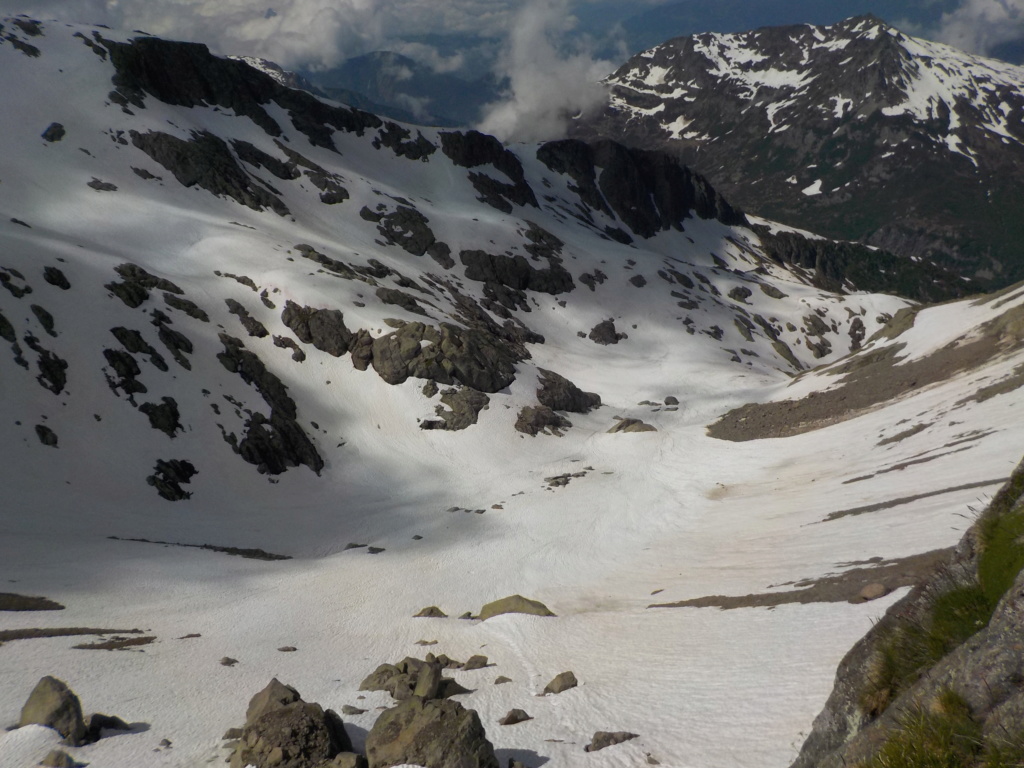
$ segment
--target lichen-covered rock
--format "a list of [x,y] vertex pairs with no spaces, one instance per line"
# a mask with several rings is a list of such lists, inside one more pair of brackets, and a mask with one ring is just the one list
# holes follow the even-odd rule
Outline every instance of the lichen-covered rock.
[[556,615],[549,608],[539,601],[529,599],[517,594],[491,602],[483,606],[479,614],[479,619],[483,621],[502,614],[515,613],[546,617],[552,617]]
[[340,717],[331,710],[324,710],[319,704],[307,703],[300,700],[270,710],[245,726],[239,745],[231,758],[231,768],[244,768],[251,765],[257,768],[318,768],[342,752],[352,752],[352,746]]
[[64,738],[66,743],[72,746],[80,746],[86,742],[87,732],[79,699],[64,682],[51,676],[44,676],[36,685],[22,709],[18,723],[18,727],[36,724],[55,729]]
[[585,392],[579,389],[575,384],[558,374],[545,369],[538,369],[540,386],[536,392],[540,404],[556,411],[565,411],[585,414],[601,405],[601,399],[598,394]]
[[366,750],[370,768],[385,768],[406,764],[418,765],[427,768],[499,768],[494,750],[476,713],[451,700],[429,700],[413,697],[382,713],[367,736]]
[[435,412],[441,420],[426,420],[420,423],[420,429],[440,429],[450,431],[457,431],[465,429],[477,423],[479,413],[488,407],[490,400],[488,396],[471,388],[462,388],[454,392],[448,391],[441,395],[441,401],[448,409],[441,405],[435,406]]

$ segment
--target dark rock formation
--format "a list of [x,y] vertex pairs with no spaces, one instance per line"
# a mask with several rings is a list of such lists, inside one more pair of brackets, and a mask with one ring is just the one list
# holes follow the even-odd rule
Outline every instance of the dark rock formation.
[[377,289],[376,294],[377,298],[383,303],[398,306],[407,311],[416,314],[426,316],[427,313],[414,296],[397,289],[387,288],[382,287]]
[[471,169],[483,165],[490,164],[510,179],[512,183],[502,182],[482,173],[472,171],[468,177],[480,195],[478,199],[505,213],[512,213],[513,205],[538,207],[536,197],[526,181],[524,171],[518,158],[495,138],[476,131],[440,133],[442,150],[455,165]]
[[53,122],[45,129],[41,136],[47,142],[58,142],[66,136],[66,131],[63,125],[58,122]]
[[245,329],[250,337],[263,338],[267,337],[269,333],[265,326],[259,321],[252,317],[248,311],[242,304],[235,300],[230,298],[225,300],[229,312],[237,317],[242,325]]
[[624,418],[617,421],[615,425],[608,430],[608,434],[625,433],[657,432],[656,428],[638,419]]
[[145,134],[132,130],[130,134],[132,143],[173,174],[184,187],[198,186],[218,196],[226,196],[254,210],[270,209],[282,216],[290,212],[280,199],[263,187],[256,184],[237,163],[228,146],[222,139],[206,131],[193,131],[189,140],[184,140],[166,133],[152,131]]
[[70,283],[62,270],[53,266],[46,266],[43,273],[45,281],[49,284],[64,290],[70,289]]
[[191,497],[191,493],[185,491],[181,488],[181,484],[188,484],[193,476],[199,473],[188,460],[174,460],[158,460],[154,469],[154,474],[146,478],[147,483],[156,489],[159,495],[166,500],[175,501],[185,500]]
[[451,700],[429,700],[413,697],[382,713],[367,736],[366,749],[370,768],[383,768],[403,764],[421,765],[430,768],[498,768],[498,760],[476,713]]
[[190,317],[205,322],[209,322],[209,317],[206,312],[193,302],[180,296],[177,296],[171,293],[164,293],[164,301],[168,306],[181,311]]
[[425,138],[417,130],[417,138],[412,140],[410,131],[388,120],[373,141],[374,148],[378,149],[382,146],[392,149],[396,156],[405,157],[410,160],[418,160],[427,161],[432,154],[436,151],[437,147]]
[[42,445],[55,448],[58,447],[58,437],[48,426],[39,424],[41,425],[35,425],[34,429]]
[[565,417],[557,413],[547,406],[524,406],[518,415],[514,428],[521,433],[533,436],[542,433],[561,437],[563,431],[572,427],[572,423]]
[[114,269],[123,280],[119,283],[110,283],[103,286],[119,297],[129,308],[138,308],[149,296],[149,290],[157,289],[173,294],[179,295],[183,294],[183,290],[170,281],[165,279],[156,277],[140,267],[130,263],[124,263]]
[[528,713],[521,709],[516,708],[510,710],[505,716],[498,721],[499,724],[504,726],[513,725],[533,719]]
[[382,664],[361,683],[359,690],[372,691],[386,691],[397,700],[402,701],[414,696],[423,699],[442,699],[469,692],[453,679],[443,677],[441,673],[446,665],[441,661],[447,657],[434,658],[428,654],[427,661],[408,656],[396,664]]
[[617,332],[613,319],[608,319],[597,324],[588,334],[588,338],[600,345],[609,345],[616,344],[621,340],[628,338],[627,334]]
[[601,406],[601,397],[595,393],[582,392],[575,384],[556,373],[545,369],[538,369],[540,386],[536,391],[537,398],[540,404],[556,411],[565,411],[579,413],[588,413],[593,409]]
[[338,310],[318,309],[300,306],[289,300],[286,305],[281,318],[284,325],[293,331],[301,342],[309,344],[335,357],[339,357],[349,351],[349,345],[353,337],[352,332],[345,326],[343,313]]
[[219,336],[225,351],[218,354],[218,359],[227,370],[238,375],[258,391],[271,410],[269,418],[260,413],[253,413],[245,424],[245,434],[240,441],[233,435],[224,436],[245,461],[255,465],[261,473],[281,474],[291,467],[305,465],[318,474],[325,465],[313,443],[296,420],[297,407],[281,380],[269,371],[257,355],[245,349],[241,341],[221,332]]
[[163,432],[173,439],[178,430],[185,431],[180,422],[180,416],[176,402],[173,397],[163,396],[161,404],[145,403],[139,406],[139,411],[147,416],[152,428]]
[[264,168],[276,177],[282,180],[294,180],[300,178],[302,174],[297,168],[295,161],[286,162],[272,156],[248,142],[236,139],[231,141],[231,147],[242,161],[257,168]]
[[21,711],[18,727],[35,724],[55,729],[69,745],[79,746],[85,743],[87,734],[80,703],[78,698],[63,681],[50,676],[41,678],[33,690]]
[[111,333],[128,353],[137,354],[143,354],[148,356],[152,365],[161,371],[165,372],[169,370],[166,362],[156,349],[146,342],[139,331],[121,327],[111,328]]
[[441,401],[448,409],[441,405],[435,406],[435,413],[441,420],[426,420],[420,423],[420,428],[428,430],[439,429],[450,431],[457,431],[465,429],[477,423],[479,413],[488,407],[490,400],[487,395],[470,388],[462,388],[455,391],[449,391],[442,394]]

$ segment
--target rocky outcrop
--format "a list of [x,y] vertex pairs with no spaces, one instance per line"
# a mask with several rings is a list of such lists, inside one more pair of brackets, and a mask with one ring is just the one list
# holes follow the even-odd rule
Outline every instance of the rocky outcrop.
[[461,431],[477,423],[479,413],[488,407],[490,400],[488,396],[471,388],[463,388],[456,390],[449,390],[442,393],[441,400],[444,405],[435,406],[435,413],[441,420],[425,420],[420,423],[420,429],[431,430]]
[[745,224],[745,217],[716,192],[705,179],[682,165],[667,153],[632,149],[611,140],[599,140],[588,144],[578,140],[568,139],[544,144],[538,149],[537,156],[551,171],[569,175],[575,182],[575,190],[583,203],[591,208],[607,213],[613,212],[637,237],[649,238],[661,231],[684,228],[683,222],[695,213],[702,219],[716,219],[727,225]]
[[146,478],[148,484],[156,489],[159,495],[163,498],[170,501],[178,501],[185,500],[191,497],[191,493],[184,491],[180,485],[190,483],[192,477],[199,473],[188,460],[172,460],[158,460],[154,469],[154,474]]
[[539,376],[538,381],[540,386],[536,391],[537,398],[540,404],[555,411],[565,411],[584,414],[601,406],[601,397],[595,393],[584,392],[572,382],[558,374],[545,369],[538,369]]
[[246,722],[237,746],[230,759],[232,768],[251,766],[258,768],[324,768],[340,754],[351,752],[352,746],[340,717],[331,710],[325,710],[318,704],[304,702],[295,689],[281,684],[275,677],[265,689],[254,696],[247,709]]
[[514,427],[517,431],[531,436],[535,436],[542,433],[560,437],[564,431],[572,427],[572,423],[565,417],[557,413],[547,406],[524,406],[518,415]]
[[599,323],[592,328],[588,335],[589,339],[600,345],[613,345],[624,339],[628,338],[627,334],[623,333],[617,331],[613,319],[608,319]]
[[[1024,461],[955,548],[948,562],[893,606],[845,656],[837,672],[835,686],[792,768],[838,768],[845,765],[868,765],[880,751],[906,741],[910,722],[940,725],[949,721],[928,718],[955,717],[963,728],[975,734],[967,743],[968,760],[994,748],[1013,746],[1024,728],[1024,656],[1019,652],[1024,640],[1024,549],[1018,537],[1024,521]],[[940,749],[953,734],[937,736],[933,746]]]
[[215,195],[228,197],[254,210],[270,209],[282,216],[289,214],[288,208],[278,197],[257,183],[238,165],[227,144],[219,137],[206,131],[193,131],[188,141],[166,133],[152,131],[144,134],[132,129],[130,133],[132,144],[173,174],[179,183],[186,187],[199,186]]
[[379,768],[407,764],[424,766],[428,768],[499,768],[494,750],[476,713],[451,700],[431,700],[413,697],[382,713],[367,736],[366,750],[370,768]]
[[349,351],[349,346],[354,334],[345,326],[343,313],[339,310],[321,309],[300,306],[289,299],[281,316],[282,323],[294,332],[300,341],[313,346],[335,357],[339,357]]
[[468,177],[480,196],[478,199],[505,213],[513,212],[513,205],[539,207],[536,197],[525,178],[525,174],[520,160],[494,137],[475,131],[440,133],[442,151],[455,165],[471,169],[484,165],[491,165],[510,179],[511,183],[499,181],[483,173],[471,172]]
[[555,676],[544,688],[543,694],[558,694],[578,686],[578,681],[572,671],[566,671]]
[[444,657],[434,657],[429,654],[425,660],[412,657],[407,657],[396,664],[382,664],[361,682],[359,690],[370,691],[387,691],[395,700],[402,701],[414,696],[424,699],[442,699],[469,692],[455,680],[442,676],[442,670],[447,667],[460,666]]
[[598,731],[594,733],[591,743],[583,749],[587,752],[593,752],[637,738],[638,734],[623,731],[613,732]]
[[639,419],[627,418],[620,418],[608,431],[609,434],[626,433],[657,432],[656,428],[646,423]]

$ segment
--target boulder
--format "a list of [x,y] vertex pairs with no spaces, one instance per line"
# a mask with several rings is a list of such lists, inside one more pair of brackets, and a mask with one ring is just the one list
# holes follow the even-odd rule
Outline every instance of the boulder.
[[240,742],[230,760],[231,768],[244,768],[251,765],[257,768],[319,768],[324,763],[332,760],[341,752],[352,752],[352,746],[339,716],[331,710],[325,710],[319,705],[299,700],[270,710],[246,725]]
[[39,764],[45,768],[80,768],[83,764],[79,763],[70,755],[62,750],[51,750],[43,759]]
[[329,762],[320,764],[317,768],[367,768],[367,762],[365,756],[352,752],[342,752],[337,755]]
[[468,671],[480,669],[484,668],[488,666],[488,658],[483,655],[473,655],[467,660],[463,666],[463,670]]
[[366,752],[370,768],[384,768],[406,764],[418,765],[427,768],[499,768],[493,748],[475,711],[466,709],[456,702],[449,700],[429,700],[413,697],[382,713],[368,734],[366,741]]
[[587,413],[591,410],[601,406],[601,397],[595,393],[584,392],[573,383],[560,375],[545,369],[539,369],[539,386],[536,392],[537,397],[540,404],[556,411],[566,411],[580,413]]
[[626,334],[617,332],[613,319],[609,319],[597,324],[588,334],[589,339],[600,345],[611,345],[616,344],[621,340],[628,338]]
[[414,617],[441,618],[445,618],[448,616],[441,609],[436,606],[429,606],[420,610]]
[[483,621],[498,615],[512,613],[517,613],[548,617],[552,617],[556,615],[541,602],[529,599],[517,594],[488,603],[481,608],[479,619]]
[[619,744],[638,737],[638,734],[627,732],[611,732],[597,731],[594,735],[590,744],[583,749],[587,752],[592,752],[600,750],[613,745]]
[[22,709],[18,723],[18,727],[36,724],[51,728],[61,734],[67,744],[74,746],[79,746],[87,742],[87,732],[79,699],[64,682],[51,676],[44,676],[36,685]]
[[872,583],[864,586],[860,591],[853,602],[866,602],[881,598],[890,593],[891,590],[883,584],[879,583]]
[[575,687],[577,687],[578,683],[577,679],[572,671],[567,671],[559,674],[548,683],[543,692],[545,694],[557,694]]
[[529,720],[534,719],[522,709],[512,709],[502,718],[498,721],[500,725],[504,726],[517,724]]
[[266,687],[252,697],[246,711],[246,725],[250,725],[267,713],[301,700],[301,696],[295,688],[283,684],[275,676]]

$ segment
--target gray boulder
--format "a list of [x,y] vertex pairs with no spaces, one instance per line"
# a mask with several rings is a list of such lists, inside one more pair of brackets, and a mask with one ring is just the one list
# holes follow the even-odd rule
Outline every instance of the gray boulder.
[[251,698],[246,713],[246,725],[252,724],[266,713],[301,700],[301,696],[295,688],[283,684],[277,678],[273,678],[267,686]]
[[533,719],[530,715],[523,710],[517,708],[511,710],[502,718],[498,721],[500,725],[506,726],[521,723]]
[[580,413],[587,413],[591,410],[601,406],[601,399],[598,394],[585,392],[570,381],[558,374],[545,369],[539,369],[539,386],[536,393],[540,404],[556,411],[566,411]]
[[608,434],[625,433],[656,432],[656,428],[638,419],[626,418],[620,420],[608,430]]
[[413,697],[382,713],[368,734],[366,741],[366,751],[370,768],[384,768],[405,764],[411,764],[432,768],[499,768],[493,748],[475,711],[466,709],[456,702],[449,700],[429,700]]
[[546,406],[524,406],[519,413],[514,427],[517,431],[531,436],[535,436],[541,433],[561,437],[563,431],[572,427],[572,423],[566,418]]
[[87,742],[87,732],[79,699],[64,682],[50,676],[44,676],[36,685],[22,709],[18,723],[18,727],[36,724],[55,729],[64,739],[66,743],[73,746],[79,746]]
[[577,679],[572,671],[567,671],[557,675],[544,689],[543,694],[557,694],[578,686]]
[[599,323],[592,329],[588,335],[589,339],[600,345],[611,345],[616,344],[621,340],[628,338],[626,334],[617,332],[613,319],[609,319]]

